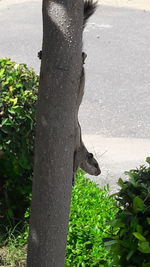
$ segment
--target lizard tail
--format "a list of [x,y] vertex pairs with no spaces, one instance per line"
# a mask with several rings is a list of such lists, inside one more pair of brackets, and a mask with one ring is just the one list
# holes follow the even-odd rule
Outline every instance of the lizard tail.
[[93,14],[95,11],[97,7],[97,1],[95,2],[92,0],[85,0],[84,3],[84,18],[83,27],[85,27],[87,22],[87,21],[92,14],[93,16]]

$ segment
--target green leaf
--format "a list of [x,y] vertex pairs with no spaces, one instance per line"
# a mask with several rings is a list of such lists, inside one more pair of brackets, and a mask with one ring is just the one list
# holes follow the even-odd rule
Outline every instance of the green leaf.
[[19,66],[19,64],[17,63],[14,65],[14,69],[17,69]]
[[7,126],[8,126],[12,124],[12,121],[10,119],[6,118],[7,119],[3,119],[1,125],[2,126],[6,125]]
[[12,108],[7,110],[9,111],[8,112],[11,114],[15,114],[16,113],[14,109]]
[[28,210],[27,210],[24,215],[24,218],[29,218],[30,216],[30,214]]
[[111,240],[104,243],[105,246],[110,246],[115,244],[119,242],[116,240]]
[[11,142],[11,140],[8,140],[7,139],[6,144],[10,144]]
[[140,197],[136,196],[133,200],[133,209],[136,211],[142,211],[144,208],[144,203],[142,199]]
[[138,224],[137,226],[136,224],[136,231],[141,234],[142,234],[143,230],[142,226]]
[[142,267],[150,267],[150,263],[144,263],[143,262]]
[[17,96],[16,98],[10,98],[10,102],[14,103],[12,104],[15,105],[16,105],[18,101],[18,100]]
[[131,250],[128,254],[126,258],[127,260],[128,262],[130,258],[131,258],[135,251],[133,250]]
[[139,250],[143,253],[147,253],[145,254],[150,253],[150,246],[149,242],[139,242],[138,246],[139,244]]
[[30,170],[31,168],[31,163],[29,161],[28,155],[24,153],[23,152],[20,156],[18,163],[19,163],[22,168]]
[[124,187],[124,183],[122,179],[120,177],[117,183],[122,189]]
[[148,225],[150,225],[150,218],[147,218]]
[[7,211],[7,213],[9,217],[13,217],[13,211],[10,207]]
[[147,157],[146,160],[147,163],[150,164],[150,157]]
[[0,69],[0,77],[2,77],[5,71],[5,69]]
[[23,86],[21,83],[17,83],[19,84],[16,84],[16,88],[19,88]]
[[138,240],[142,241],[146,241],[146,238],[144,236],[137,232],[134,232],[133,234]]

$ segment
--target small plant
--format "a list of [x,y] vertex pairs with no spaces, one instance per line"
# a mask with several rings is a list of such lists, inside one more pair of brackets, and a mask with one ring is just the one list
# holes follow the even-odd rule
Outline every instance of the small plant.
[[113,232],[113,228],[111,227],[110,222],[114,217],[117,210],[115,206],[114,200],[108,193],[108,187],[103,190],[99,188],[96,184],[83,176],[83,172],[79,171],[77,176],[77,180],[72,193],[72,197],[70,217],[68,237],[67,247],[66,262],[66,267],[74,267],[72,266],[81,267],[89,267],[110,266],[111,259],[109,254],[104,245],[103,238],[105,238]]
[[25,64],[18,64],[8,59],[0,59],[0,217],[1,221],[7,225],[10,224],[12,228],[17,223],[24,217],[24,213],[29,205],[31,196],[31,182],[33,166],[33,149],[35,133],[34,134],[35,126],[35,116],[38,82],[38,76],[31,70],[29,70]]
[[[132,170],[126,173],[130,177],[129,181],[122,182],[122,179],[119,179],[118,183],[121,189],[116,195],[119,211],[116,215],[116,218],[113,223],[113,227],[119,228],[117,234],[113,236],[112,240],[106,243],[107,246],[110,246],[113,258],[113,266],[128,267],[150,267],[150,167],[142,166],[138,169]],[[147,163],[150,164],[150,158],[147,158]]]

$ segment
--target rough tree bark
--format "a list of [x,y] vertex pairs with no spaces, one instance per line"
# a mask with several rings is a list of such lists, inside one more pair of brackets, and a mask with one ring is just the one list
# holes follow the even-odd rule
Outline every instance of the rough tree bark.
[[79,82],[82,65],[82,42],[83,8],[83,0],[43,0],[43,37],[42,58],[40,76],[39,97],[38,101],[37,116],[36,142],[33,187],[33,196],[31,210],[31,216],[28,246],[27,267],[64,267],[65,251],[68,223],[72,181],[75,132],[74,129],[74,120],[76,104],[77,90]]
[[35,159],[31,215],[28,248],[27,267],[60,267],[64,266],[66,242],[72,181],[78,167],[93,175],[100,175],[100,168],[92,153],[89,153],[82,140],[81,132],[81,128],[78,121],[78,112],[84,92],[85,75],[84,70],[84,62],[86,55],[82,51],[82,33],[88,18],[95,12],[96,4],[91,0],[85,1],[83,10],[83,0],[43,0],[43,46],[42,50],[39,54],[40,59],[42,57],[39,92],[37,118],[36,141]]

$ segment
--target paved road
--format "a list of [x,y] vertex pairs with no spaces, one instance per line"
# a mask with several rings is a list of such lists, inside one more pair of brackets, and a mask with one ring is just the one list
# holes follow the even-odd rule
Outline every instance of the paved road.
[[[88,55],[86,62],[86,90],[83,102],[80,111],[80,119],[86,144],[94,151],[102,167],[102,175],[95,180],[101,185],[110,182],[113,191],[115,187],[115,180],[127,169],[134,168],[140,164],[144,163],[145,158],[150,151],[150,44],[150,12],[133,9],[99,6],[95,14],[91,19],[84,33],[84,49]],[[42,37],[41,4],[40,0],[25,1],[21,0],[0,0],[0,30],[1,34],[0,43],[0,57],[9,57],[14,60],[26,63],[34,68],[38,73],[40,64],[36,55],[41,48]]]

